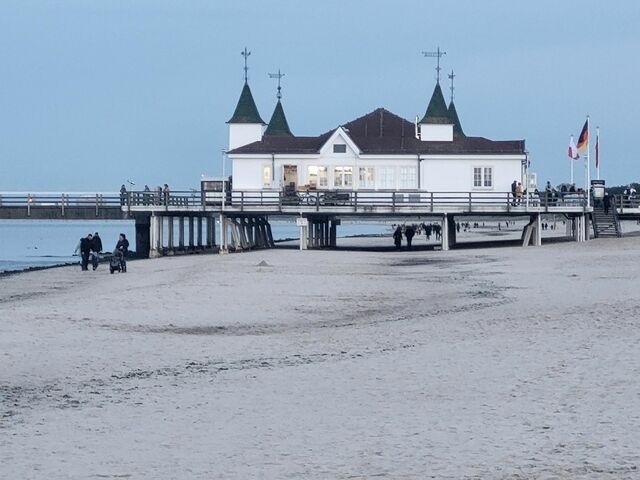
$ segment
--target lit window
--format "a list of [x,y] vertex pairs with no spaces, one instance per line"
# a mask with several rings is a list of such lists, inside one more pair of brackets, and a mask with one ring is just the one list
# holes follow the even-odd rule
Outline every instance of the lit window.
[[263,187],[270,187],[272,182],[271,167],[266,165],[263,169]]
[[333,153],[346,153],[346,144],[334,144],[333,147]]
[[328,186],[327,177],[327,167],[309,166],[308,169],[308,183],[311,188],[324,187]]
[[334,172],[334,186],[339,187],[351,187],[353,183],[353,167],[335,167]]
[[370,167],[359,167],[359,188],[374,188],[375,186],[374,168]]

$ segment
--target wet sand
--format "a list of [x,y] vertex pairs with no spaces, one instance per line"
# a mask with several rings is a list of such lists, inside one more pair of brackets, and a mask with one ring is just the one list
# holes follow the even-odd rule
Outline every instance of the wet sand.
[[317,251],[273,250],[221,256],[186,256],[131,263],[127,275],[110,275],[104,265],[95,273],[67,267],[0,277],[0,478],[275,478],[456,478],[566,478],[597,479],[640,478],[640,386],[640,338],[637,279],[640,275],[640,237],[522,248],[405,252]]

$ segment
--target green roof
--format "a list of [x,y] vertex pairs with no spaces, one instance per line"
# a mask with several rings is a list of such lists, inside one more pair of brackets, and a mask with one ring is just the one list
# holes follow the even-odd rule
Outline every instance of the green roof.
[[454,102],[452,100],[449,105],[448,110],[449,117],[454,126],[454,134],[456,133],[464,136],[464,132],[463,132]]
[[227,123],[242,123],[253,124],[258,123],[264,125],[264,121],[261,119],[250,89],[246,80],[235,110],[232,117]]
[[278,101],[275,108],[264,135],[276,135],[293,136],[292,132],[291,132],[280,100]]
[[435,124],[450,124],[452,123],[450,118],[441,88],[439,83],[436,83],[433,93],[425,114],[421,121],[418,123]]

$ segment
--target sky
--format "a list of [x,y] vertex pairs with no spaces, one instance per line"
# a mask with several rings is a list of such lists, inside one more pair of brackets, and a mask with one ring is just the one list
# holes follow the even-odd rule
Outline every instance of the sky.
[[[276,84],[267,74],[282,70],[282,102],[293,134],[316,136],[382,106],[409,120],[424,114],[435,84],[435,60],[421,56],[421,51],[444,50],[442,85],[448,100],[449,82],[445,74],[455,70],[455,102],[465,134],[499,140],[524,139],[540,187],[549,179],[555,184],[568,180],[571,163],[567,155],[570,134],[577,137],[588,114],[594,139],[596,126],[600,127],[601,177],[611,186],[640,180],[640,170],[632,144],[636,134],[640,98],[635,83],[640,77],[640,1],[634,0],[604,2],[600,0],[515,2],[511,0],[459,0],[454,2],[365,0],[308,2],[296,0],[170,1],[0,0],[0,191],[117,191],[128,179],[138,186],[169,184],[174,191],[198,187],[201,174],[219,175],[228,138],[227,120],[231,117],[243,86],[243,48],[249,48],[249,83],[262,118],[268,121],[276,104]],[[575,162],[576,183],[583,181],[584,162]]]

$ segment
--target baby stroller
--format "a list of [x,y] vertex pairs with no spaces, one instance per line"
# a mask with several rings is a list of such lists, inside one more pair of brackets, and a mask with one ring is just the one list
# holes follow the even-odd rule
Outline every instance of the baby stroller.
[[115,249],[111,258],[109,267],[111,275],[116,271],[123,273],[126,273],[126,262],[122,251]]

